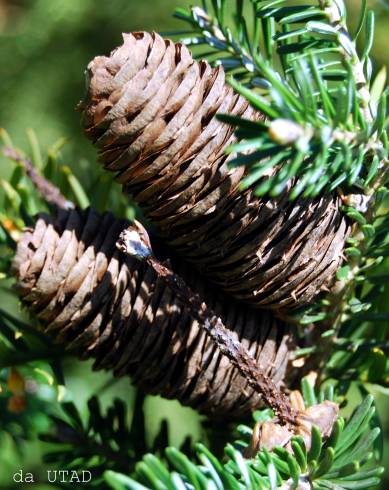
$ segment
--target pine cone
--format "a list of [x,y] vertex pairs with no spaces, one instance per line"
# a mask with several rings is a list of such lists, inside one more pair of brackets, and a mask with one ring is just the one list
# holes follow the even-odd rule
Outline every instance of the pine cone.
[[187,260],[197,265],[201,272],[236,298],[261,307],[288,310],[312,301],[322,289],[329,286],[340,263],[348,225],[339,211],[340,201],[336,195],[327,195],[313,199],[300,199],[290,203],[287,193],[279,199],[256,198],[252,188],[242,191],[239,187],[245,168],[228,168],[229,158],[224,151],[234,139],[231,128],[216,119],[216,113],[226,113],[256,120],[263,116],[257,113],[225,83],[225,76],[222,67],[212,69],[206,61],[195,62],[185,46],[162,39],[158,34],[142,33],[124,34],[124,43],[108,57],[97,57],[89,64],[87,72],[87,94],[80,107],[83,111],[83,124],[86,134],[94,143],[106,169],[116,172],[118,180],[141,207],[147,217],[157,226],[162,237]]
[[[130,375],[134,381],[148,392],[176,399],[205,413],[234,417],[249,412],[261,404],[260,398],[218,349],[171,291],[150,266],[122,254],[114,247],[120,232],[130,224],[124,220],[118,220],[108,213],[101,215],[93,210],[60,211],[56,219],[43,215],[37,220],[34,229],[25,230],[19,242],[13,264],[13,272],[16,278],[16,290],[24,304],[36,314],[45,333],[83,358],[94,358],[94,369],[111,369],[116,376]],[[192,270],[173,259],[172,266],[207,303],[240,340],[277,384],[283,383],[293,344],[288,327],[267,311],[260,312],[222,297]]]

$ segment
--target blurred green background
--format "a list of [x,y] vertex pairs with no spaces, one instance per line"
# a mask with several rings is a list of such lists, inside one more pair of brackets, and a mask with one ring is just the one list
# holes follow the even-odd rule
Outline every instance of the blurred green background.
[[[95,55],[108,53],[121,42],[121,32],[143,30],[167,31],[182,27],[171,15],[175,6],[188,6],[196,1],[173,0],[0,0],[0,126],[6,128],[16,145],[28,149],[26,130],[33,127],[44,150],[61,137],[65,137],[67,142],[62,151],[62,161],[72,169],[82,180],[87,166],[93,164],[95,153],[88,141],[83,137],[80,127],[79,116],[75,109],[84,92],[84,68]],[[7,435],[0,432],[0,489],[24,488],[22,483],[12,487],[12,475],[16,470],[32,471],[36,476],[43,475],[46,467],[41,460],[42,453],[47,450],[47,443],[33,442],[16,448]],[[196,439],[200,436],[202,431],[199,418],[193,411],[180,407],[176,402],[169,402],[153,397],[147,401],[148,424],[152,433],[156,428],[161,417],[166,416],[171,420],[170,429],[173,444],[179,444],[188,432]],[[81,410],[90,394],[100,391],[110,378],[110,374],[92,373],[88,364],[72,362],[65,364],[65,376],[68,391]],[[377,1],[370,4],[377,12],[377,33],[373,55],[376,69],[389,62],[388,35],[389,15],[382,2]],[[127,379],[121,381],[106,389],[102,395],[103,404],[107,404],[116,394],[130,401],[134,393]],[[17,307],[15,300],[0,288],[0,306],[15,312]],[[9,176],[13,165],[0,156],[0,177]],[[350,24],[355,25],[358,19],[357,12],[360,0],[350,2]],[[380,417],[388,428],[383,398],[379,400]],[[48,388],[41,396],[49,401],[55,396]],[[5,405],[1,405],[0,419],[6,419]],[[47,422],[43,416],[40,424],[44,429]],[[389,488],[389,479],[383,482],[383,488]],[[44,485],[38,485],[34,488],[44,489]]]

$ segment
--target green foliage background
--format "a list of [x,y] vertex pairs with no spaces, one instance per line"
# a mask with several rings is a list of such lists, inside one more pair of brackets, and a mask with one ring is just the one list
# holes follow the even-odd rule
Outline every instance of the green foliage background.
[[[121,32],[140,30],[166,31],[183,27],[170,16],[175,6],[187,6],[193,3],[186,0],[19,0],[0,0],[0,126],[6,128],[16,145],[28,149],[26,130],[33,127],[44,150],[61,137],[65,137],[67,142],[62,151],[61,161],[72,168],[82,182],[86,175],[98,171],[98,167],[93,165],[94,151],[82,134],[75,106],[82,97],[84,88],[83,72],[88,62],[97,54],[106,54],[121,42]],[[135,394],[127,379],[110,385],[110,374],[92,374],[89,364],[70,361],[65,363],[65,376],[67,389],[78,406],[85,409],[86,401],[92,393],[100,392],[103,406],[107,405],[115,395],[129,401]],[[0,422],[0,489],[21,488],[21,485],[12,486],[12,474],[20,469],[33,472],[37,478],[44,480],[45,468],[51,468],[50,464],[42,466],[41,455],[48,450],[49,444],[36,441],[25,446],[16,447],[7,434],[2,434]],[[198,439],[203,431],[198,415],[174,402],[167,402],[155,397],[147,400],[147,426],[151,435],[157,428],[160,419],[166,415],[171,421],[170,428],[171,443],[179,444],[187,433]],[[389,65],[389,52],[387,42],[387,30],[389,26],[389,13],[383,9],[383,2],[370,2],[377,12],[377,33],[373,56],[378,67],[384,64]],[[0,307],[17,313],[17,302],[8,294],[0,283]],[[55,394],[46,383],[39,386],[40,398],[55,401]],[[0,178],[7,178],[12,170],[11,163],[0,156]],[[47,419],[43,416],[33,420],[34,427],[29,427],[34,433],[46,429]],[[0,417],[4,422],[8,415],[5,404],[0,403]],[[381,403],[380,414],[384,423],[389,420]],[[350,1],[351,8],[357,11],[360,1]],[[388,488],[389,480],[383,480],[383,488]],[[358,19],[350,18],[351,24],[356,23]],[[34,488],[44,489],[43,484]],[[389,462],[386,454],[386,467]],[[389,438],[388,429],[385,436]]]

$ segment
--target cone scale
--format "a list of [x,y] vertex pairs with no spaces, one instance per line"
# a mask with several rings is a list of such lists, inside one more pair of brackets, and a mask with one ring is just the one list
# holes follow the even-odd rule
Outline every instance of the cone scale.
[[226,84],[223,68],[219,67],[212,69],[207,62],[194,60],[185,46],[162,39],[158,34],[141,33],[125,34],[123,44],[108,57],[98,56],[87,67],[87,94],[80,105],[85,133],[98,150],[100,160],[106,169],[115,172],[117,180],[139,205],[147,217],[157,228],[161,236],[185,260],[196,265],[201,273],[227,293],[254,306],[285,312],[313,301],[322,290],[330,287],[341,261],[348,224],[339,209],[341,202],[337,195],[329,194],[312,199],[288,200],[288,193],[278,199],[257,198],[252,188],[241,190],[240,183],[245,174],[244,167],[230,168],[225,150],[235,139],[231,128],[214,117],[219,112],[254,120],[263,118]]
[[[222,354],[182,303],[148,265],[124,255],[116,249],[115,244],[120,234],[130,224],[124,220],[117,220],[109,212],[102,215],[93,210],[60,211],[57,217],[40,216],[33,229],[27,229],[19,241],[13,264],[13,273],[16,279],[16,290],[22,301],[37,318],[41,329],[56,342],[63,345],[82,359],[94,358],[94,369],[112,370],[115,376],[128,376],[147,392],[175,399],[211,416],[238,417],[253,410],[262,404],[261,396],[248,386],[247,382]],[[290,328],[267,311],[260,312],[234,301],[228,301],[189,267],[173,258],[172,266],[208,304],[229,328],[234,339],[239,339],[277,385],[282,385],[291,369],[290,362],[293,356],[294,342]]]

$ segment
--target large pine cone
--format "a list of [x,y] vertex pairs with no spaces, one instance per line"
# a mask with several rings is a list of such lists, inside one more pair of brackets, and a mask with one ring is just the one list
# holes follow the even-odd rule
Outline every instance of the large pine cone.
[[124,34],[124,43],[108,57],[97,56],[89,65],[87,72],[87,94],[80,107],[83,111],[83,123],[86,135],[94,142],[105,168],[117,173],[117,179],[133,197],[169,244],[186,259],[196,264],[202,273],[237,298],[257,306],[288,309],[310,302],[323,288],[328,287],[340,262],[348,226],[339,211],[339,197],[332,195],[290,202],[287,195],[277,200],[255,197],[252,188],[242,192],[239,186],[245,170],[241,168],[230,169],[225,149],[234,139],[231,128],[215,119],[216,112],[254,119],[262,117],[251,109],[243,98],[235,94],[226,83],[222,67],[212,69],[205,61],[195,62],[185,46],[162,39],[159,35],[144,33]]
[[[112,369],[117,376],[128,375],[148,392],[176,399],[205,413],[235,417],[254,409],[261,404],[261,397],[249,387],[246,381],[218,349],[171,291],[149,266],[124,255],[116,249],[115,243],[121,231],[129,225],[127,221],[115,219],[110,213],[101,215],[92,210],[60,211],[56,219],[43,215],[37,220],[34,229],[25,230],[19,242],[13,264],[13,272],[17,279],[16,289],[23,303],[36,314],[45,332],[57,342],[74,351],[82,358],[95,358],[94,369]],[[282,385],[293,346],[288,327],[266,311],[257,311],[216,294],[198,275],[173,261],[173,268],[183,276],[195,292],[199,294],[231,330],[234,337],[239,339],[277,384]]]

